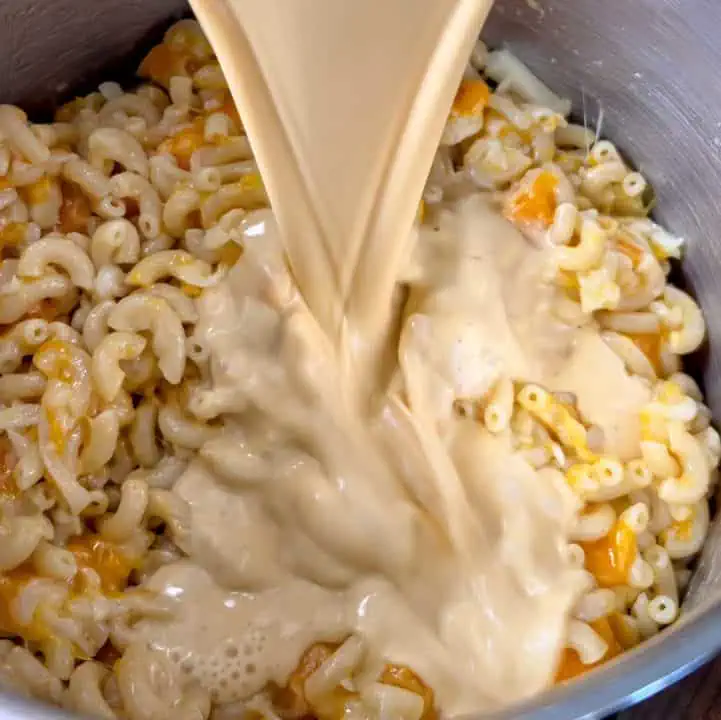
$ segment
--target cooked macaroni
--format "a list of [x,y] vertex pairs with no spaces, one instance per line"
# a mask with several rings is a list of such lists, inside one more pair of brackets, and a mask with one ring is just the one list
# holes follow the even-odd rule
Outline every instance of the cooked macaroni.
[[[280,434],[306,439],[285,376],[266,367],[254,350],[266,346],[297,359],[297,382],[303,385],[303,347],[278,341],[276,313],[290,293],[263,244],[267,195],[219,65],[196,23],[184,20],[172,27],[139,67],[144,83],[127,93],[113,82],[58,109],[54,123],[33,125],[19,108],[0,105],[0,634],[0,684],[92,717],[137,720],[225,717],[401,718],[431,720],[444,711],[422,666],[408,667],[409,657],[373,657],[362,635],[329,627],[311,637],[269,681],[256,687],[261,670],[234,645],[208,649],[215,670],[176,650],[163,652],[138,641],[137,625],[173,616],[175,610],[152,577],[193,553],[194,542],[211,548],[217,574],[235,588],[233,549],[190,529],[196,453],[221,486],[255,496],[240,518],[230,504],[225,523],[252,523],[264,502],[294,531],[293,542],[326,556],[313,579],[336,590],[347,582],[343,561],[365,537],[322,528],[317,536],[304,534],[319,506],[342,524],[345,510],[328,495],[314,461],[289,465],[286,476],[269,478],[267,450],[242,433],[242,412],[262,409]],[[704,542],[721,443],[697,385],[680,371],[680,358],[702,345],[706,325],[694,299],[666,282],[670,258],[679,258],[682,242],[649,219],[648,181],[626,163],[613,144],[566,120],[570,107],[506,50],[488,53],[480,42],[456,97],[419,211],[418,232],[443,226],[444,203],[460,192],[479,193],[549,258],[555,315],[568,327],[599,340],[602,360],[642,398],[621,440],[593,414],[596,406],[574,386],[547,387],[509,365],[465,386],[438,385],[438,397],[412,397],[424,412],[441,405],[439,426],[455,413],[508,447],[536,481],[555,487],[572,517],[566,533],[568,562],[583,575],[557,656],[556,680],[567,680],[614,657],[675,621],[690,565]],[[215,353],[225,340],[199,331],[201,297],[207,314],[215,311],[211,291],[236,269],[263,299],[237,321],[248,341],[236,390],[209,394],[214,373],[228,371]],[[389,539],[377,567],[400,563],[407,549],[393,543],[396,527],[369,516],[371,531]],[[420,485],[406,488],[421,503],[457,507],[441,487],[428,499]],[[442,632],[463,636],[468,628],[458,615]],[[291,515],[273,493],[298,494]],[[243,264],[253,262],[263,273],[243,275]],[[296,488],[313,487],[314,506]],[[258,397],[263,382],[273,389],[273,397]],[[260,651],[260,631],[247,654]],[[401,362],[418,362],[410,348]],[[444,307],[440,290],[429,302]]]

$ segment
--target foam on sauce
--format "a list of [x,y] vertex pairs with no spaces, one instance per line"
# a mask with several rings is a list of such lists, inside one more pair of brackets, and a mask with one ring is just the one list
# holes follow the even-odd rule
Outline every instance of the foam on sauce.
[[[331,138],[345,126],[309,102],[303,117],[304,88],[318,101],[318,87],[358,68],[331,68],[320,49],[297,88],[258,79],[277,36],[333,43],[307,23],[308,36],[280,14],[274,33],[243,34],[233,8],[258,21],[259,3],[234,0],[206,27],[240,104],[280,225],[265,211],[246,220],[244,255],[227,277],[200,297],[198,333],[208,345],[212,360],[212,386],[194,399],[196,412],[209,418],[224,414],[225,433],[207,443],[173,490],[191,506],[191,527],[182,544],[188,560],[160,569],[149,584],[174,601],[176,617],[139,623],[140,636],[201,683],[222,703],[248,697],[270,682],[283,684],[305,650],[318,641],[340,641],[352,633],[362,636],[370,663],[407,665],[433,689],[444,715],[495,708],[535,694],[551,683],[564,645],[566,620],[583,582],[564,551],[574,516],[563,495],[514,451],[509,436],[494,436],[452,411],[455,399],[482,396],[502,374],[578,393],[581,409],[621,446],[634,431],[626,423],[646,398],[641,388],[606,354],[596,332],[565,328],[553,315],[554,290],[547,280],[549,251],[532,246],[487,198],[477,196],[446,207],[438,231],[409,232],[416,205],[457,79],[438,75],[462,66],[490,2],[435,2],[436,28],[451,28],[461,10],[478,19],[467,40],[428,70],[438,92],[425,98],[426,106],[449,99],[428,135],[411,133],[425,73],[398,64],[406,104],[399,103],[384,139],[352,136],[369,128],[348,116],[356,174],[369,182],[349,197]],[[405,48],[390,30],[409,34],[408,7],[375,37],[399,57]],[[238,60],[256,68],[244,84],[220,24],[237,22]],[[395,86],[377,72],[361,78],[387,92]],[[264,136],[262,120],[285,133],[282,148],[269,129]],[[373,35],[374,26],[363,25],[356,39]],[[369,150],[375,151],[365,171],[358,165]],[[332,14],[338,3],[319,3]],[[377,0],[376,10],[397,5]],[[402,160],[412,150],[415,163]]]

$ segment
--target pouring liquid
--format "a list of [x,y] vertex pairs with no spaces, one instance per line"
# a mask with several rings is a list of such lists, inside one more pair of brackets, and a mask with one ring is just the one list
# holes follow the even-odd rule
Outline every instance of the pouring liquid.
[[296,281],[311,311],[339,349],[355,348],[362,358],[345,357],[360,380],[381,350],[391,319],[392,298],[400,267],[409,252],[408,241],[423,187],[457,84],[493,0],[370,0],[355,3],[324,0],[297,3],[245,0],[197,0],[191,3],[219,57],[261,169]]

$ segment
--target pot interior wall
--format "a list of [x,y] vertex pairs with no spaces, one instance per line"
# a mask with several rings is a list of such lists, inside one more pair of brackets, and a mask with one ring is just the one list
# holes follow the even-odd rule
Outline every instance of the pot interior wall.
[[59,99],[66,99],[74,91],[94,90],[99,82],[127,74],[143,50],[159,40],[173,18],[187,12],[186,3],[182,0],[3,0],[0,4],[0,25],[2,36],[0,46],[0,101],[19,105],[31,114],[45,112]]

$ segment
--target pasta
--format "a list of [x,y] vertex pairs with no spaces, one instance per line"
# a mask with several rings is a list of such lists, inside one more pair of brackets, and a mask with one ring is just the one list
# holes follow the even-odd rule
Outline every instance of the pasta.
[[92,364],[92,373],[94,384],[105,401],[109,402],[113,401],[121,390],[125,376],[119,365],[121,360],[130,360],[138,357],[145,347],[146,339],[140,335],[127,332],[115,332],[105,336],[93,353]]
[[88,139],[88,158],[90,163],[108,175],[107,168],[109,163],[118,163],[131,172],[135,172],[144,177],[148,177],[148,161],[146,153],[140,144],[131,134],[126,131],[114,128],[97,128]]
[[[0,635],[0,684],[95,718],[150,720],[238,717],[389,718],[436,720],[435,693],[413,669],[372,656],[362,636],[352,634],[302,648],[298,665],[268,687],[255,688],[250,699],[225,703],[198,679],[202,673],[138,642],[137,625],[171,614],[147,579],[191,553],[194,514],[191,459],[197,455],[230,490],[268,484],[270,448],[252,449],[238,429],[238,398],[251,394],[264,365],[249,351],[236,398],[207,394],[210,375],[223,372],[199,326],[199,300],[246,260],[264,268],[258,304],[238,321],[249,335],[280,353],[273,313],[289,287],[273,284],[260,238],[269,199],[218,62],[196,23],[181,20],[138,68],[146,82],[130,93],[113,82],[60,108],[53,123],[32,124],[19,108],[0,105]],[[681,358],[704,343],[705,321],[694,299],[667,282],[668,260],[680,257],[683,241],[648,219],[648,181],[628,165],[615,146],[586,127],[567,122],[570,104],[550,90],[507,50],[490,52],[479,42],[455,100],[419,208],[418,232],[435,226],[447,200],[467,188],[479,189],[532,244],[548,249],[555,315],[573,329],[594,329],[625,375],[641,382],[649,397],[639,414],[637,446],[630,456],[614,451],[604,429],[587,420],[574,388],[545,386],[499,366],[480,392],[459,395],[448,405],[515,451],[539,482],[554,486],[569,512],[567,558],[586,578],[569,620],[555,680],[573,678],[655,634],[677,619],[690,566],[709,532],[709,499],[721,453],[721,442],[697,384],[681,371]],[[294,482],[312,485],[321,503],[325,492],[312,464],[300,459],[284,477],[272,477],[273,492],[292,492]],[[273,376],[280,436],[297,421],[282,378]],[[347,581],[341,561],[329,553],[323,568],[335,590]],[[219,572],[228,572],[227,552],[209,533],[198,541],[211,547]],[[301,527],[310,511],[299,502],[287,524]],[[319,553],[322,542],[298,530],[295,537]],[[222,665],[241,653],[230,645]],[[248,677],[258,669],[243,660]],[[280,514],[272,493],[266,503]]]
[[509,378],[502,378],[498,382],[486,407],[484,413],[484,421],[489,430],[495,433],[500,432],[508,427],[511,419],[513,404],[513,384]]
[[93,661],[86,661],[78,666],[73,672],[69,679],[65,702],[66,707],[78,713],[107,720],[114,720],[116,715],[103,695],[102,682],[108,674],[108,670],[101,664]]
[[[161,231],[161,223],[162,205],[158,191],[154,187],[145,177],[138,173],[124,172],[111,177],[110,182],[112,191],[116,198],[124,201],[130,199],[138,204],[139,214],[137,220],[138,229],[145,238],[152,239],[157,238]],[[127,251],[124,259],[120,257],[116,262],[136,262],[138,258],[133,238],[132,252],[129,256]]]
[[108,221],[98,226],[93,235],[91,242],[90,255],[94,264],[98,268],[115,263],[122,264],[134,263],[138,261],[140,252],[140,242],[138,232],[134,225],[125,219]]
[[158,359],[158,364],[166,379],[173,384],[177,384],[181,381],[185,365],[185,336],[181,321],[167,302],[163,298],[154,297],[148,293],[138,293],[123,299],[113,308],[108,317],[108,325],[114,329],[128,333],[148,331],[152,334],[151,346]]
[[576,652],[584,665],[591,665],[601,660],[608,650],[608,646],[600,635],[588,624],[576,620],[569,622],[568,639],[568,646]]

